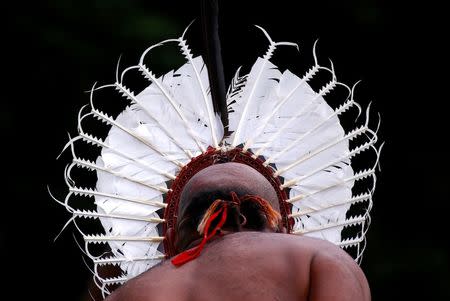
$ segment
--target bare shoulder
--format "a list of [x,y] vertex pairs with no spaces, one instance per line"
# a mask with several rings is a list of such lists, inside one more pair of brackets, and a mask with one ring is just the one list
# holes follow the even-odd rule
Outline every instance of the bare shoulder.
[[[224,241],[224,246],[240,251],[233,257],[236,261],[242,255],[242,262],[251,263],[259,259],[257,266],[263,273],[266,262],[271,271],[271,275],[275,275],[278,266],[283,273],[291,275],[290,280],[295,282],[301,296],[306,296],[311,301],[370,301],[370,292],[366,277],[354,259],[339,247],[325,240],[287,234],[263,233],[240,233],[229,237],[228,242]],[[261,258],[271,258],[270,262],[262,260]]]
[[340,248],[331,243],[324,241],[318,241],[314,243],[317,248],[311,260],[310,291],[310,300],[319,301],[335,300],[367,301],[371,300],[369,286],[366,278],[363,272],[353,258]]
[[124,284],[115,290],[105,301],[125,301],[129,300],[140,301],[156,301],[161,300],[161,296],[157,293],[165,288],[166,285],[163,280],[168,277],[164,277],[167,272],[167,270],[171,268],[167,261],[141,274],[134,278],[129,280]]
[[115,290],[114,289],[113,293],[106,298],[105,301],[117,301],[134,300],[139,301],[144,300],[148,300],[146,299],[140,298],[138,297],[139,293],[138,287],[140,286],[138,282],[141,282],[140,278],[144,277],[141,275],[137,277],[128,281],[124,284]]
[[[368,284],[363,272],[350,256],[340,248],[328,242],[322,240],[286,234],[248,232],[228,235],[209,243],[197,259],[177,269],[167,261],[136,277],[126,283],[111,294],[107,301],[120,301],[129,300],[140,301],[177,300],[192,300],[192,293],[196,292],[194,297],[205,290],[197,290],[199,286],[215,287],[214,291],[217,296],[219,290],[228,288],[229,278],[234,279],[260,279],[254,283],[247,282],[248,290],[257,291],[258,283],[274,277],[280,283],[292,283],[291,291],[293,295],[304,296],[299,300],[322,301],[332,300],[337,301],[370,301],[370,294]],[[224,289],[227,293],[225,300],[229,299],[230,290]],[[252,265],[252,269],[244,269],[240,267]],[[286,293],[288,286],[282,290]],[[272,288],[276,291],[277,287]],[[206,300],[211,298],[202,298]]]

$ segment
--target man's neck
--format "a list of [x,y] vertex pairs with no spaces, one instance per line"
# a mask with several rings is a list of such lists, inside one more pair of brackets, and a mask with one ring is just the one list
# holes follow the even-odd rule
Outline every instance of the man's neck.
[[[258,231],[254,230],[255,229],[250,229],[243,227],[239,231],[235,231],[223,229],[220,230],[217,235],[209,239],[208,243],[215,240],[220,238],[226,235],[242,232],[274,232],[272,229],[266,228],[262,230]],[[183,251],[190,249],[198,245],[199,245],[203,238],[204,237],[200,237],[190,242],[187,246]]]

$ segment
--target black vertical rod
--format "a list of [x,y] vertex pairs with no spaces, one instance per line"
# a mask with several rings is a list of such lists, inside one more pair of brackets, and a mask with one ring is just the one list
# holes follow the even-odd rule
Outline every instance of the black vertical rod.
[[225,135],[228,135],[228,116],[226,100],[226,93],[223,64],[221,52],[221,46],[219,36],[219,28],[218,19],[219,9],[218,0],[201,0],[201,21],[203,36],[203,41],[205,46],[206,52],[205,62],[208,69],[211,96],[213,101],[214,111],[219,113],[225,130]]

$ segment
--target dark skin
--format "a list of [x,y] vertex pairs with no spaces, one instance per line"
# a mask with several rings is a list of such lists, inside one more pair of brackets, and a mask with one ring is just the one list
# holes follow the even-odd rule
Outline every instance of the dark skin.
[[[283,229],[274,230],[268,227],[258,232],[246,228],[245,218],[238,232],[223,228],[223,236],[214,238],[207,244],[199,257],[177,268],[168,260],[131,280],[115,291],[107,300],[112,301],[132,300],[141,301],[177,300],[181,301],[200,300],[250,300],[344,301],[370,301],[370,293],[367,281],[362,271],[350,256],[338,247],[326,241],[282,233]],[[178,221],[192,212],[187,203],[213,186],[225,191],[231,188],[245,194],[258,194],[271,203],[273,208],[279,210],[275,192],[266,179],[258,173],[254,173],[245,165],[234,163],[226,163],[210,167],[197,174],[187,185],[181,200]],[[193,229],[185,229],[186,225],[178,228],[184,236],[176,241],[182,250],[197,244],[200,237]],[[251,187],[246,190],[241,187]]]

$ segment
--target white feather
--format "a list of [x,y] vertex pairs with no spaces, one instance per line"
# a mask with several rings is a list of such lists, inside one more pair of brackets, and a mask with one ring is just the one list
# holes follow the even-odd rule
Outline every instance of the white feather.
[[[197,82],[199,90],[201,93],[206,113],[208,117],[211,136],[212,142],[212,147],[219,148],[219,139],[224,135],[223,126],[219,114],[213,112],[213,106],[210,93],[207,92],[209,89],[207,69],[202,59],[196,61],[193,57],[189,48],[186,42],[182,36],[179,43],[183,53],[192,67],[193,73]],[[196,100],[198,103],[198,98]]]
[[250,138],[254,130],[258,127],[263,116],[275,106],[274,99],[271,94],[281,75],[279,71],[271,62],[258,58],[246,79],[246,82],[244,87],[237,97],[228,100],[229,106],[235,112],[229,115],[229,129],[234,133],[227,139],[231,142],[232,146],[236,146]]
[[[236,113],[229,116],[229,129],[234,132],[230,138],[232,148],[235,147],[244,141],[247,141],[251,132],[256,129],[255,125],[259,124],[264,115],[260,115],[260,113],[267,115],[273,107],[274,103],[270,96],[270,92],[276,84],[280,76],[278,69],[272,64],[269,61],[277,47],[281,45],[294,46],[298,48],[297,44],[289,42],[274,42],[263,28],[256,26],[262,31],[270,43],[267,51],[263,58],[258,58],[247,78],[245,86],[242,90],[241,96],[236,101],[232,108]],[[230,104],[230,100],[226,103]]]
[[[162,124],[165,128],[169,128],[172,137],[168,137],[163,133],[159,133],[159,138],[162,143],[167,143],[163,140],[173,140],[182,145],[184,149],[192,152],[194,156],[205,150],[207,146],[214,145],[214,141],[211,135],[211,126],[209,114],[207,110],[200,100],[202,99],[204,93],[201,89],[209,89],[208,74],[201,57],[196,57],[176,71],[171,72],[158,79],[152,79],[157,84],[152,84],[137,96],[145,110],[158,118],[158,123]],[[144,117],[144,121],[153,127],[158,130],[160,127],[149,119]],[[216,135],[223,136],[223,127],[219,127],[215,124],[215,128],[218,128],[222,130],[216,131]],[[199,77],[202,83],[201,87],[197,80],[196,71],[200,72]],[[212,123],[220,122],[220,118],[216,115]],[[199,149],[196,144],[202,145],[202,149]],[[171,101],[166,100],[169,94]],[[196,137],[195,141],[191,137]],[[208,101],[211,101],[209,96]]]

